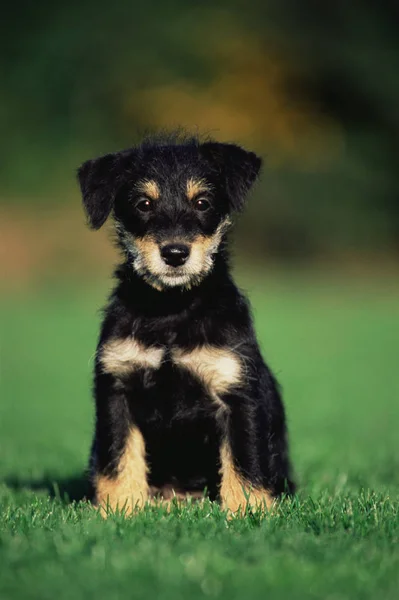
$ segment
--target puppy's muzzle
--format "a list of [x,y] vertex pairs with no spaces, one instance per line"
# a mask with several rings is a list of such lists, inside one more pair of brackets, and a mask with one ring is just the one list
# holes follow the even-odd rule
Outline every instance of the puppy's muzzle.
[[187,245],[183,244],[167,244],[161,248],[161,255],[163,260],[167,265],[175,267],[182,266],[186,262],[188,258],[190,253],[190,249]]

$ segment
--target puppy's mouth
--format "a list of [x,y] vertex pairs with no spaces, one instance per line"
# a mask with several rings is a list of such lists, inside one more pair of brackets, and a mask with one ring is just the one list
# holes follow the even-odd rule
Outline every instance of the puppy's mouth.
[[182,240],[171,240],[159,243],[150,235],[140,238],[121,232],[123,245],[132,263],[134,270],[149,284],[160,291],[172,287],[181,287],[187,289],[199,284],[212,269],[214,262],[214,257],[218,250],[227,222],[223,222],[212,236],[205,236],[201,235],[189,242]]
[[186,269],[183,267],[175,267],[177,268],[169,269],[165,270],[162,274],[163,277],[168,278],[174,278],[178,276],[186,275]]
[[155,277],[157,277],[170,281],[171,285],[173,285],[173,281],[178,278],[187,277],[191,275],[188,273],[186,268],[182,267],[177,267],[172,269],[171,268],[167,268],[161,272],[153,273],[149,273]]
[[144,243],[135,239],[136,252],[133,261],[133,266],[136,272],[155,288],[160,290],[173,287],[182,287],[188,289],[197,284],[208,274],[213,265],[213,255],[207,251],[201,238],[191,243],[175,243],[159,244],[147,239]]

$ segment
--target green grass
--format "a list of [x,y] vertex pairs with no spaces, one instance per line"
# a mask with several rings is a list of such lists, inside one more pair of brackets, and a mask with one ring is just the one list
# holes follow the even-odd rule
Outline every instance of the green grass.
[[7,298],[2,304],[2,374],[0,416],[0,598],[149,598],[170,599],[222,598],[226,600],[264,598],[397,599],[399,586],[399,386],[398,363],[399,335],[399,289],[380,281],[358,286],[347,282],[325,285],[316,279],[302,280],[288,277],[254,285],[249,279],[247,286],[254,304],[257,327],[264,352],[283,385],[290,428],[292,456],[300,487],[298,497],[282,503],[274,513],[262,519],[259,514],[228,521],[217,505],[175,507],[170,515],[154,507],[129,520],[116,514],[104,522],[86,502],[74,501],[82,492],[81,475],[86,463],[93,421],[90,381],[103,290],[76,289],[68,292],[51,288]]

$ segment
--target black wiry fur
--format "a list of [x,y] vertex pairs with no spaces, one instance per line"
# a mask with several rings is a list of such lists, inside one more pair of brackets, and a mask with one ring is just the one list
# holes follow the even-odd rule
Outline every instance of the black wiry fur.
[[[220,241],[210,256],[211,267],[205,272],[193,273],[180,282],[169,274],[153,274],[151,265],[137,268],[134,240],[152,239],[161,250],[167,243],[178,241],[190,247],[195,241],[211,239],[218,227],[232,212],[241,210],[247,193],[259,173],[261,161],[256,155],[235,145],[173,137],[145,141],[138,147],[86,162],[78,171],[84,205],[90,226],[98,230],[112,211],[124,260],[116,272],[117,283],[106,310],[98,347],[95,375],[96,422],[92,461],[92,475],[95,486],[98,476],[116,480],[129,431],[134,423],[143,435],[148,469],[148,485],[156,487],[170,486],[183,491],[207,490],[212,499],[218,499],[221,479],[220,447],[223,440],[227,440],[232,453],[234,467],[241,478],[256,488],[268,490],[273,497],[293,490],[287,452],[285,416],[276,381],[262,358],[253,328],[248,303],[230,277],[227,258],[225,228],[220,229]],[[187,352],[206,347],[234,353],[241,367],[239,380],[218,394],[218,403],[202,378],[177,364],[173,358],[175,349]],[[109,340],[135,339],[142,348],[162,349],[162,360],[157,367],[139,366],[123,373],[105,369],[100,357]],[[155,181],[161,196],[152,202],[150,212],[141,212],[140,205],[147,197],[135,186],[142,181]],[[206,191],[199,194],[200,202],[187,199],[186,189],[189,178],[205,183]]]

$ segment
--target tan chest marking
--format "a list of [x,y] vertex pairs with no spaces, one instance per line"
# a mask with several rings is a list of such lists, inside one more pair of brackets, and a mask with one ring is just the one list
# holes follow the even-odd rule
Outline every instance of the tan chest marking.
[[230,388],[239,384],[242,376],[242,367],[238,357],[232,352],[224,348],[220,348],[213,346],[203,346],[186,353],[180,349],[175,349],[172,353],[172,358],[176,364],[185,368],[195,375],[207,388],[212,394],[219,395],[227,392]]
[[100,351],[100,359],[104,372],[116,375],[126,375],[140,368],[147,368],[158,369],[161,365],[164,353],[164,348],[146,347],[132,337],[121,339],[114,339],[110,340],[104,344]]

